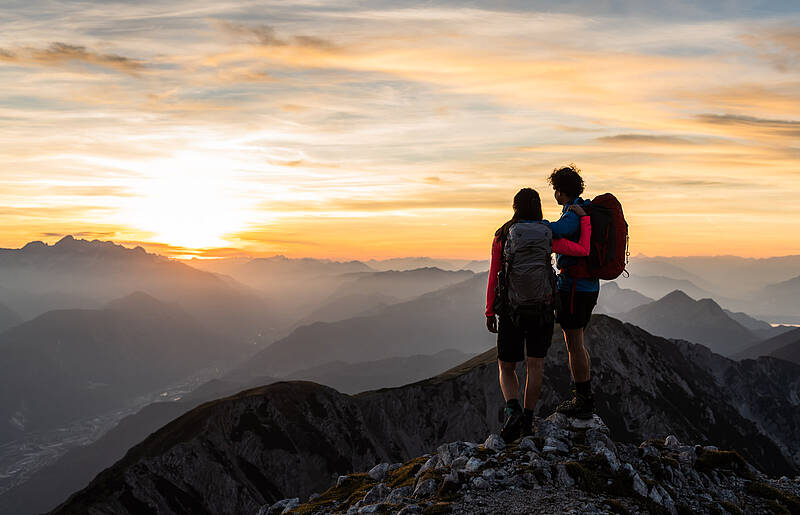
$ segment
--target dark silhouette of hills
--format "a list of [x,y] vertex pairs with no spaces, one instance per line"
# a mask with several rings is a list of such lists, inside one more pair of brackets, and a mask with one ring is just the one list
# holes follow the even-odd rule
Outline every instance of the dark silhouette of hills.
[[243,343],[209,333],[197,320],[174,304],[162,302],[144,293],[138,292],[112,302],[105,309],[71,309],[51,311],[0,333],[0,434],[3,440],[26,431],[46,429],[105,410],[122,406],[134,396],[153,391],[190,375],[205,367],[216,366],[242,358],[248,350]]
[[478,273],[488,271],[489,265],[489,260],[440,259],[425,257],[406,257],[402,258],[393,258],[382,260],[376,260],[374,259],[366,261],[367,265],[376,270],[383,271],[388,271],[392,270],[399,271],[430,267],[453,271],[466,270],[472,271]]
[[476,274],[465,270],[455,272],[443,270],[438,268],[421,268],[403,271],[389,271],[357,274],[352,280],[343,284],[330,295],[332,300],[356,292],[363,294],[385,294],[402,300],[406,300],[467,280]]
[[0,302],[0,332],[20,323],[24,320],[20,315],[6,305]]
[[266,258],[236,258],[216,260],[190,260],[191,265],[207,271],[228,275],[237,281],[259,292],[266,300],[272,313],[284,323],[283,327],[288,328],[307,316],[315,309],[340,285],[350,279],[351,274],[365,273],[374,271],[364,263],[357,261],[340,262],[324,259],[302,258],[296,259],[283,256],[275,256]]
[[615,282],[603,282],[594,312],[601,314],[614,314],[626,312],[636,307],[653,302],[653,299],[633,290],[622,288]]
[[714,297],[712,293],[697,286],[690,281],[683,279],[678,279],[662,276],[644,276],[632,275],[629,277],[620,277],[614,281],[622,288],[630,289],[639,292],[648,297],[658,299],[663,297],[674,291],[678,290],[684,292],[692,298],[709,298]]
[[763,304],[763,309],[775,314],[775,316],[789,323],[800,323],[800,275],[794,278],[774,284],[767,285],[759,293],[757,297]]
[[[649,275],[658,275],[689,280],[706,290],[713,291],[720,302],[724,298],[743,298],[769,285],[790,279],[797,276],[800,269],[800,254],[769,258],[744,258],[736,256],[647,257],[638,256],[632,260],[632,271],[643,270]],[[756,313],[751,307],[746,306],[739,308],[751,313]],[[658,264],[665,264],[670,268],[661,268]],[[695,278],[701,278],[700,282]]]
[[737,359],[756,358],[760,356],[771,356],[792,361],[796,363],[800,363],[797,353],[800,348],[800,327],[798,327],[766,340],[757,343],[737,353],[732,358]]
[[793,327],[783,325],[775,327],[764,321],[753,317],[743,312],[733,312],[724,308],[724,313],[752,332],[758,340],[765,340],[784,333],[791,330]]
[[621,319],[636,325],[654,334],[669,338],[683,339],[708,346],[712,351],[727,356],[732,355],[758,340],[753,333],[727,315],[719,305],[711,299],[703,299],[696,301],[683,292],[676,290],[660,299],[651,303],[637,307],[619,315]]
[[0,249],[0,300],[25,317],[30,318],[55,309],[86,308],[97,308],[109,301],[138,290],[168,302],[179,302],[182,307],[211,329],[235,338],[252,338],[256,333],[269,334],[277,323],[263,299],[252,290],[230,279],[196,269],[181,262],[145,252],[141,247],[131,249],[110,242],[80,240],[66,236],[53,245],[33,241],[20,249]]
[[433,376],[469,359],[471,355],[456,350],[448,349],[432,355],[417,355],[405,357],[396,357],[373,361],[356,363],[332,362],[292,373],[285,379],[290,380],[305,380],[332,387],[342,393],[353,394],[373,389],[401,386]]
[[[440,443],[458,440],[480,441],[499,424],[503,404],[497,383],[496,353],[492,349],[438,376],[414,384],[349,396],[309,382],[280,382],[203,404],[157,430],[52,512],[58,514],[91,512],[139,513],[148,506],[162,513],[255,513],[261,506],[291,496],[304,497],[327,488],[337,475],[367,469],[379,462],[397,462],[431,451]],[[800,458],[791,454],[800,426],[800,412],[786,408],[800,392],[800,366],[768,357],[739,363],[715,355],[703,346],[665,340],[628,324],[600,315],[593,318],[586,335],[602,395],[598,394],[597,413],[607,422],[614,440],[633,443],[674,433],[680,440],[736,449],[747,459],[773,475],[797,472]],[[564,346],[553,346],[546,367],[541,411],[546,415],[560,399],[569,381]]]
[[484,304],[487,274],[480,274],[454,285],[421,296],[413,300],[384,307],[373,314],[330,323],[316,323],[295,329],[292,333],[258,353],[231,372],[230,377],[240,379],[264,375],[285,375],[298,370],[324,364],[331,361],[342,361],[351,363],[376,360],[392,357],[434,353],[447,349],[455,349],[464,352],[477,352],[492,344],[493,339],[485,329]]
[[778,349],[771,353],[771,356],[798,364],[800,364],[800,337],[797,340]]
[[401,302],[400,298],[380,293],[367,293],[356,292],[348,294],[343,294],[326,302],[315,309],[294,325],[298,326],[307,325],[316,322],[334,322],[358,316],[370,314],[386,306]]

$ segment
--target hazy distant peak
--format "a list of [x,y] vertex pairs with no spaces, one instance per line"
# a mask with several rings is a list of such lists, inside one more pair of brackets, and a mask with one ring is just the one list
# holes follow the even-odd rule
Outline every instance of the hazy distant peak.
[[59,247],[67,246],[72,244],[77,241],[75,239],[72,235],[67,235],[63,237],[57,242],[56,242],[54,246]]
[[136,291],[123,297],[112,300],[106,304],[106,308],[109,309],[124,311],[137,311],[157,309],[162,310],[167,309],[171,309],[173,306],[154,297],[146,292],[140,291]]
[[695,300],[681,290],[677,289],[671,292],[660,299],[658,302],[676,302],[685,303],[690,302],[694,304]]
[[38,240],[36,241],[32,241],[23,246],[20,250],[30,251],[34,251],[47,248],[49,246],[42,241]]

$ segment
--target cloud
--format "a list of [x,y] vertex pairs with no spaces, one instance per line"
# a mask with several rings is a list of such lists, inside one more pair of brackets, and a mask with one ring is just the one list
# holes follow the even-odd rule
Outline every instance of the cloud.
[[251,25],[225,20],[215,20],[215,22],[220,29],[233,36],[264,46],[270,47],[295,46],[329,50],[335,49],[337,46],[333,43],[325,39],[319,37],[306,35],[297,35],[288,37],[288,39],[278,37],[274,28],[268,25]]
[[137,75],[146,68],[142,61],[114,54],[105,54],[89,50],[84,46],[58,42],[54,42],[44,48],[25,47],[13,52],[6,49],[0,49],[0,60],[25,65],[38,65],[42,66],[59,65],[75,61],[82,62],[133,75]]
[[596,138],[597,141],[603,143],[648,143],[672,145],[695,145],[700,143],[684,137],[665,135],[626,134],[619,134],[617,135],[600,137]]
[[696,116],[696,119],[706,124],[727,127],[753,128],[759,131],[767,131],[773,135],[792,136],[800,136],[800,121],[788,120],[768,119],[742,115],[726,114],[702,114]]
[[785,25],[774,27],[762,27],[757,34],[752,33],[741,36],[741,40],[756,51],[761,59],[769,63],[777,70],[781,72],[788,72],[797,70],[800,66],[800,33],[797,26]]

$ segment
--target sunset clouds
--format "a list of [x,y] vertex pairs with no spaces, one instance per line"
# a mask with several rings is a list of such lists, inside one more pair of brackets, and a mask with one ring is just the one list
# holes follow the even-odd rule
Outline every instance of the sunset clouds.
[[176,255],[227,255],[239,248],[248,253],[359,258],[419,255],[484,258],[490,234],[509,216],[511,196],[523,185],[542,190],[546,217],[558,216],[545,180],[551,168],[572,161],[583,170],[589,196],[612,190],[622,199],[631,225],[632,251],[650,254],[736,254],[756,256],[799,253],[800,207],[792,200],[800,194],[800,12],[777,3],[757,11],[733,9],[725,2],[703,11],[692,4],[613,4],[609,12],[567,3],[531,9],[526,2],[485,9],[448,4],[282,2],[90,3],[63,5],[33,1],[21,5],[0,23],[0,74],[5,88],[0,103],[0,245],[10,247],[69,233],[87,233]]

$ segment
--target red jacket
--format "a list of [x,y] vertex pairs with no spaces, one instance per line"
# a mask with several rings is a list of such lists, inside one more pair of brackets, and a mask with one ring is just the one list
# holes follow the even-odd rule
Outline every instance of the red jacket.
[[[582,216],[580,222],[581,226],[580,231],[580,237],[578,242],[574,242],[565,238],[553,239],[553,251],[558,254],[576,256],[588,256],[590,251],[591,229],[590,216]],[[499,236],[495,236],[492,244],[491,257],[487,289],[486,317],[490,317],[495,315],[493,308],[495,297],[498,278],[498,273],[501,265],[502,247],[501,241]]]

